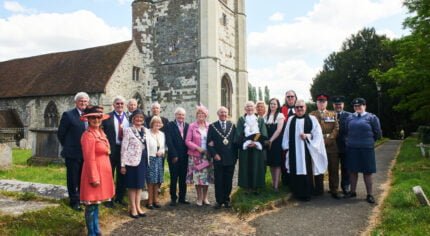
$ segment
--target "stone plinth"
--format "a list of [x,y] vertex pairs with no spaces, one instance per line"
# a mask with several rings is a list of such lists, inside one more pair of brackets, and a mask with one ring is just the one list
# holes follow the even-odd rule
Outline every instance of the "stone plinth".
[[4,144],[0,144],[0,170],[6,170],[11,168],[12,162],[12,151],[10,147],[8,145]]
[[30,165],[37,165],[60,164],[65,162],[60,156],[60,146],[59,142],[57,138],[57,134],[58,128],[42,128],[40,129],[31,129],[30,131],[34,132],[36,137],[34,142],[35,142],[33,153],[34,153],[32,157],[28,159],[27,163]]

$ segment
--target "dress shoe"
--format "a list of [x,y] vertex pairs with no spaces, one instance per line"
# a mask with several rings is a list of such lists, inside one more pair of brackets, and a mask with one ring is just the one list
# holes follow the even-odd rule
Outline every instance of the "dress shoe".
[[77,204],[73,204],[70,206],[73,210],[78,211],[82,211],[83,210],[80,205],[79,203],[75,203]]
[[190,202],[185,200],[179,200],[178,203],[183,204],[190,204]]
[[230,203],[229,202],[225,202],[224,205],[225,208],[231,208],[232,207]]
[[366,198],[366,201],[369,203],[374,204],[375,202],[375,200],[373,196],[369,194],[368,194]]
[[139,217],[138,213],[137,215],[133,215],[130,211],[129,216],[134,219],[140,218]]
[[141,217],[146,217],[146,213],[138,213],[138,216]]
[[153,207],[159,209],[157,208],[161,208],[161,205],[157,204],[159,203],[155,203],[154,202]]
[[103,205],[107,208],[114,208],[114,204],[113,201],[107,201],[109,202],[104,202]]
[[222,204],[218,203],[217,202],[214,206],[214,209],[218,209],[217,210],[222,208]]
[[203,203],[203,205],[210,206],[211,205],[209,201],[208,200],[204,200]]
[[171,201],[169,205],[170,206],[177,206],[177,205],[176,201]]
[[345,198],[355,198],[357,196],[356,192],[350,192],[343,197]]
[[154,209],[153,205],[146,204],[148,205],[144,206],[148,209],[152,210],[153,209]]
[[339,194],[336,192],[332,192],[331,194],[332,198],[336,199],[340,199],[341,198]]
[[203,204],[202,201],[196,201],[196,205],[200,207],[204,205]]

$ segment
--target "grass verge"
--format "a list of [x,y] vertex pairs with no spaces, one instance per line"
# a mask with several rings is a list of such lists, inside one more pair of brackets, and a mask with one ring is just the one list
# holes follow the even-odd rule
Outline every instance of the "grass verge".
[[252,194],[253,193],[248,193],[243,189],[239,188],[237,191],[232,194],[232,208],[240,214],[244,214],[249,213],[255,209],[261,207],[263,207],[271,202],[279,199],[285,197],[289,191],[287,187],[280,185],[279,192],[274,192],[272,185],[270,170],[271,169],[267,168],[265,178],[266,184],[264,188],[260,190],[258,195]]
[[430,235],[430,211],[429,207],[421,207],[411,188],[419,184],[427,194],[430,195],[430,160],[426,158],[421,157],[420,150],[416,147],[417,141],[415,138],[409,138],[404,141],[392,172],[393,176],[393,180],[391,190],[382,207],[380,218],[380,222],[371,233],[371,235]]
[[13,154],[13,161],[12,168],[9,170],[0,171],[0,179],[13,179],[23,181],[27,181],[41,183],[61,185],[66,186],[66,171],[64,166],[58,165],[50,165],[45,167],[35,166],[27,166],[27,159],[31,157],[31,150],[13,149],[12,156]]

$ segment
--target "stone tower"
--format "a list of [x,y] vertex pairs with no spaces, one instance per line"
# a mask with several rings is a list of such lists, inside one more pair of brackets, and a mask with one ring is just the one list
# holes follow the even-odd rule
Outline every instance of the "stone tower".
[[[132,4],[132,20],[133,38],[143,56],[143,73],[145,73],[147,91],[145,91],[147,103],[157,100],[164,110],[163,115],[173,119],[174,108],[181,106],[187,110],[187,117],[189,121],[194,120],[195,104],[202,103],[210,109],[209,117],[211,121],[217,119],[216,111],[219,106],[223,105],[229,108],[234,121],[243,111],[247,96],[246,42],[245,28],[246,30],[245,0],[135,0]],[[149,108],[148,104],[144,107]]]

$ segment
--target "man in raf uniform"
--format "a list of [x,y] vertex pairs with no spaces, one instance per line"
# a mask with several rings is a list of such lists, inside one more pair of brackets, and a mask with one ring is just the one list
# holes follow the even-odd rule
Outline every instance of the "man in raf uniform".
[[[315,116],[319,122],[322,129],[322,132],[324,137],[324,141],[327,153],[328,164],[329,182],[329,186],[330,192],[332,197],[336,199],[341,199],[338,193],[339,181],[339,160],[337,150],[336,139],[338,135],[339,130],[339,126],[336,117],[336,112],[327,110],[327,105],[328,95],[324,94],[318,94],[317,97],[317,106],[318,110],[311,112],[310,114]],[[320,192],[315,194],[324,194]]]
[[214,209],[219,209],[224,205],[225,208],[230,208],[230,196],[232,188],[232,182],[237,156],[237,149],[234,143],[234,136],[236,132],[234,124],[227,120],[228,114],[228,109],[225,107],[220,107],[217,112],[219,120],[212,123],[209,127],[207,136],[208,150],[213,160],[214,165],[215,189],[216,204]]
[[345,124],[347,117],[351,115],[351,113],[344,110],[344,102],[345,96],[334,96],[333,99],[333,106],[335,111],[337,115],[337,119],[339,124],[339,132],[338,136],[336,140],[338,151],[338,157],[340,161],[341,169],[341,188],[344,195],[348,194],[350,187],[349,174],[346,168],[345,157],[346,159],[345,152]]

